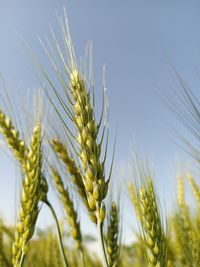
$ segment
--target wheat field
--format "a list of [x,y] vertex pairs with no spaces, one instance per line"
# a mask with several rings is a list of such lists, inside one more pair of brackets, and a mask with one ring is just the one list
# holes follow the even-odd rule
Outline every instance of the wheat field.
[[[200,189],[196,178],[189,173],[177,176],[177,199],[171,214],[167,214],[161,207],[159,193],[156,189],[153,172],[145,159],[136,153],[131,162],[133,174],[125,185],[126,191],[120,184],[115,184],[121,194],[113,192],[113,171],[116,137],[110,135],[106,91],[102,90],[102,105],[100,114],[97,115],[95,93],[92,72],[91,51],[88,47],[88,59],[82,64],[78,64],[67,20],[65,16],[59,20],[60,29],[63,42],[58,41],[57,36],[51,30],[51,40],[41,40],[42,46],[57,79],[57,84],[53,83],[52,79],[30,47],[26,46],[27,53],[31,56],[32,61],[38,75],[43,96],[41,101],[40,97],[33,97],[34,107],[34,112],[18,114],[27,122],[27,132],[17,123],[14,105],[9,111],[9,104],[0,106],[0,128],[1,138],[7,153],[11,153],[20,177],[19,199],[17,206],[17,223],[8,224],[2,216],[0,223],[0,267],[26,267],[41,266],[48,267],[69,266],[137,267],[142,266],[155,267],[200,267]],[[200,110],[196,100],[191,91],[183,86],[181,91],[183,102],[173,109],[174,113],[193,134],[195,138],[199,139],[199,118]],[[139,226],[137,231],[132,234],[136,237],[131,244],[127,244],[123,237],[123,233],[127,226],[123,219],[123,207],[120,200],[123,194],[127,194],[133,209],[129,214],[130,220],[136,218]],[[44,230],[38,230],[37,223],[42,209],[48,209],[55,223],[50,227]],[[82,230],[82,218],[80,212],[84,212],[87,221],[92,223],[96,231],[96,237],[86,237]],[[57,197],[64,214],[63,218],[58,217],[57,210],[49,197],[50,187]],[[184,143],[195,161],[199,164],[199,150],[191,144],[190,140],[184,139]],[[99,248],[93,252],[88,245],[92,239]],[[188,203],[185,195],[186,191],[193,197],[193,201]],[[182,107],[187,108],[187,112],[182,112]],[[48,112],[44,110],[48,105]]]

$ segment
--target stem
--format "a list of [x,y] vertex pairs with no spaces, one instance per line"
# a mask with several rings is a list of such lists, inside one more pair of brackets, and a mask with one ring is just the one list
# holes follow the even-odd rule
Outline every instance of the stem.
[[21,257],[20,263],[20,267],[23,267],[24,266],[25,258],[25,254],[23,253]]
[[83,248],[81,248],[80,251],[81,256],[83,265],[83,267],[86,267],[85,262],[85,258]]
[[63,245],[61,233],[58,220],[55,212],[54,209],[51,204],[47,199],[44,203],[48,206],[56,223],[57,228],[57,232],[58,236],[60,249],[63,259],[63,263],[64,267],[68,267],[67,259],[64,251],[64,245]]
[[106,251],[104,242],[103,237],[103,224],[99,219],[97,223],[98,233],[99,242],[100,244],[102,253],[103,267],[109,267],[107,259]]

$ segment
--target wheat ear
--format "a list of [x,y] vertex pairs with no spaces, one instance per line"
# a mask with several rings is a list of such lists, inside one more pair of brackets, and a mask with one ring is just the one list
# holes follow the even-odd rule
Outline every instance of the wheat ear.
[[182,248],[184,252],[183,259],[184,257],[187,263],[188,264],[192,266],[198,266],[199,259],[198,250],[198,246],[197,241],[195,237],[196,235],[194,226],[192,223],[189,208],[186,203],[185,201],[184,192],[184,181],[182,177],[178,175],[178,203],[180,208],[179,221],[179,227],[181,227],[182,235],[181,240],[182,244]]
[[135,211],[136,215],[139,221],[140,220],[142,219],[140,215],[141,215],[140,205],[137,195],[136,189],[133,183],[129,183],[128,186],[129,193],[131,201]]
[[188,174],[186,177],[189,182],[192,189],[192,191],[195,197],[198,204],[199,206],[200,204],[200,190],[194,179],[191,175]]
[[85,81],[81,77],[78,71],[75,68],[71,73],[71,94],[74,100],[73,109],[75,115],[74,120],[78,134],[77,138],[77,142],[79,149],[79,158],[82,164],[84,171],[83,181],[87,198],[88,204],[90,208],[91,212],[95,213],[97,220],[103,222],[105,217],[105,209],[102,205],[102,201],[106,196],[108,187],[108,183],[105,181],[104,166],[104,162],[101,162],[100,158],[101,154],[101,144],[97,144],[98,127],[95,121],[94,111],[91,106],[90,99],[90,95],[86,88]]
[[162,226],[159,212],[155,195],[153,184],[151,178],[149,177],[147,182],[144,184],[139,193],[140,206],[141,210],[142,222],[142,227],[144,238],[145,243],[147,247],[147,258],[149,267],[157,266],[164,267],[166,266],[166,248],[164,232]]
[[65,166],[67,171],[71,176],[71,178],[74,184],[76,185],[81,196],[81,197],[85,198],[86,196],[85,197],[84,185],[82,180],[81,171],[76,165],[76,163],[74,159],[69,154],[64,144],[57,139],[54,138],[52,141],[52,145],[53,149],[55,152],[63,162]]
[[[100,120],[97,124],[94,109],[94,102],[90,99],[95,96],[91,94],[93,86],[92,78],[89,76],[89,90],[87,90],[87,80],[86,75],[82,75],[77,66],[75,53],[72,42],[66,18],[66,24],[60,19],[61,28],[64,39],[64,44],[68,58],[68,63],[65,62],[65,59],[59,44],[53,31],[52,35],[55,42],[57,51],[65,71],[64,75],[59,69],[59,66],[57,58],[53,56],[50,50],[44,46],[43,46],[53,66],[66,98],[61,97],[60,93],[54,86],[50,79],[42,67],[38,63],[37,65],[42,74],[47,81],[60,104],[60,108],[56,107],[46,87],[43,87],[49,99],[62,122],[66,135],[78,158],[81,164],[81,168],[82,180],[90,213],[92,218],[96,217],[95,221],[97,225],[101,243],[103,248],[103,237],[102,228],[106,213],[106,210],[104,200],[106,198],[112,169],[112,166],[107,180],[105,177],[105,164],[108,144],[106,140],[105,153],[102,153],[102,146],[106,129],[106,123],[102,128],[102,133],[99,139],[99,134],[105,112],[105,107],[103,104]],[[58,109],[63,108],[67,116],[72,122],[76,129],[76,134],[73,134],[69,128],[63,116]],[[104,266],[108,266],[105,252],[104,254]],[[69,84],[66,83],[65,76],[69,79]]]
[[41,128],[38,124],[34,129],[33,135],[32,135],[30,147],[27,154],[26,158],[27,158],[25,169],[25,177],[23,181],[21,199],[20,213],[19,220],[17,227],[17,230],[14,242],[12,251],[13,253],[13,257],[12,261],[14,267],[18,267],[22,266],[25,256],[27,252],[29,242],[31,238],[34,233],[36,221],[38,216],[39,210],[40,193],[41,193],[40,189],[41,173]]
[[21,139],[19,137],[19,133],[17,129],[12,123],[10,118],[3,113],[3,111],[0,111],[0,131],[6,140],[15,157],[19,160],[22,166],[24,167],[25,161],[25,152],[26,154],[25,142]]
[[76,68],[71,71],[70,79],[71,87],[70,91],[74,102],[72,108],[74,114],[74,118],[73,120],[77,130],[77,142],[79,150],[78,155],[83,167],[84,172],[83,177],[83,181],[87,198],[88,205],[90,209],[92,214],[96,216],[99,238],[102,248],[103,261],[103,265],[106,267],[108,266],[108,262],[106,254],[104,241],[103,236],[103,223],[105,218],[106,212],[104,201],[107,194],[109,181],[105,181],[105,161],[101,161],[101,150],[102,142],[98,143],[98,134],[99,128],[97,124],[96,125],[94,110],[91,104],[90,99],[90,92],[87,91],[86,87],[86,83],[84,79],[82,79],[80,74]]
[[52,147],[54,151],[62,161],[64,164],[66,168],[67,173],[70,174],[72,182],[74,183],[80,196],[83,201],[84,204],[88,211],[88,213],[90,217],[93,222],[96,222],[96,218],[93,213],[91,213],[87,200],[87,196],[85,190],[84,184],[83,183],[81,171],[77,166],[75,160],[70,156],[66,147],[62,142],[57,139],[54,138],[52,141]]
[[71,200],[70,195],[67,188],[64,185],[62,181],[61,177],[56,169],[52,167],[51,169],[52,171],[52,177],[58,192],[59,192],[59,196],[65,210],[67,217],[68,224],[69,224],[71,229],[70,233],[76,242],[77,248],[81,250],[82,250],[82,243],[81,245],[82,239],[80,227],[80,223],[78,222],[77,213],[74,207],[73,201]]
[[[24,141],[19,138],[19,131],[13,125],[9,117],[5,115],[1,110],[0,112],[0,131],[4,136],[7,141],[8,144],[15,157],[20,163],[22,169],[26,174],[27,168],[27,164],[28,160],[27,158],[28,148],[25,143]],[[47,182],[44,176],[43,175],[40,184],[40,188],[41,188],[40,192],[40,196],[41,200],[45,200],[47,191],[48,191],[48,187]]]
[[119,210],[116,203],[114,202],[112,202],[111,207],[109,211],[109,215],[107,235],[107,239],[106,246],[107,250],[108,260],[109,267],[113,267],[116,266],[119,260],[120,252],[120,243],[119,245],[120,239],[120,233],[119,214]]

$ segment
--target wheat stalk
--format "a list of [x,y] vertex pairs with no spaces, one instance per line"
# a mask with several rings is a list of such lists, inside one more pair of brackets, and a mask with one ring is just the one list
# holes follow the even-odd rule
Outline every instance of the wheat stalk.
[[58,238],[60,249],[61,254],[63,259],[63,263],[64,267],[68,267],[68,262],[65,254],[65,250],[64,246],[61,232],[57,216],[55,211],[53,207],[50,202],[46,199],[45,203],[50,210],[56,224],[57,230]]
[[53,244],[53,252],[52,250],[53,254],[53,258],[54,264],[56,266],[61,266],[61,261],[59,247],[56,239],[53,235],[50,245],[51,247]]

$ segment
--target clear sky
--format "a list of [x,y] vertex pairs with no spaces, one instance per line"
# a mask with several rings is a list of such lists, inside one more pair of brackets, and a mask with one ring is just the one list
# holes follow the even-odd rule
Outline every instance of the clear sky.
[[[169,93],[173,90],[172,85],[176,87],[176,83],[171,65],[175,66],[178,71],[188,83],[198,97],[199,94],[200,82],[198,75],[200,55],[200,1],[166,1],[100,0],[62,0],[37,0],[33,1],[25,0],[12,1],[4,0],[0,2],[0,69],[14,98],[29,88],[38,88],[38,82],[32,70],[31,62],[24,53],[19,36],[20,35],[28,42],[40,58],[44,66],[48,67],[48,62],[42,50],[37,38],[49,33],[49,29],[52,25],[55,32],[59,32],[56,11],[59,15],[63,15],[63,6],[66,7],[72,35],[78,56],[83,55],[85,46],[88,40],[92,40],[93,46],[94,69],[96,90],[101,90],[102,78],[102,66],[106,63],[106,76],[110,109],[111,135],[117,128],[118,135],[114,176],[118,175],[121,168],[126,171],[133,142],[143,152],[149,156],[155,167],[158,187],[165,196],[166,203],[170,196],[174,197],[174,193],[176,161],[184,157],[184,153],[174,143],[176,137],[172,130],[172,127],[180,129],[178,124],[164,104],[161,99],[162,91]],[[12,160],[0,152],[0,213],[12,221],[14,210],[16,206],[15,199],[16,172]],[[45,217],[41,222],[45,223]]]

